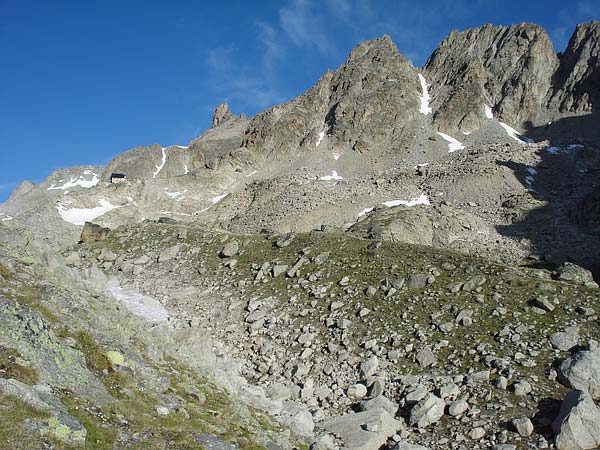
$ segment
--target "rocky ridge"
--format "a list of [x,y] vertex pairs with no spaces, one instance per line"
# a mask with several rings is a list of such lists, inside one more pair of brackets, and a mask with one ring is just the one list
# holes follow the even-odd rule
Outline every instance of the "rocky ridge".
[[[250,118],[234,115],[226,104],[217,107],[211,128],[187,145],[137,147],[118,156],[105,167],[84,166],[58,170],[38,186],[25,181],[0,208],[0,287],[1,291],[0,398],[4,410],[15,411],[0,427],[13,444],[21,440],[31,448],[53,445],[90,446],[95,435],[113,447],[145,445],[220,448],[424,448],[549,448],[593,448],[598,427],[598,295],[592,271],[598,272],[598,180],[600,139],[594,107],[598,100],[598,21],[579,25],[563,54],[556,54],[545,31],[536,25],[487,26],[449,34],[422,69],[414,67],[387,36],[360,44],[337,70],[327,72],[307,93]],[[114,172],[125,175],[124,183],[109,183]]]

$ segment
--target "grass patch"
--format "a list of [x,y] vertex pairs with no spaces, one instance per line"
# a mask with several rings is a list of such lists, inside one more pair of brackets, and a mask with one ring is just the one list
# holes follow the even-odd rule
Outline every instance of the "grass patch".
[[28,450],[36,448],[40,448],[42,443],[46,443],[41,436],[36,436],[36,434],[31,432],[24,423],[26,419],[33,420],[43,420],[49,418],[49,414],[36,410],[20,400],[14,397],[0,394],[0,450]]
[[31,366],[18,364],[18,361],[21,355],[16,350],[0,345],[0,377],[7,379],[15,379],[26,384],[32,385],[38,383],[38,375],[35,369]]

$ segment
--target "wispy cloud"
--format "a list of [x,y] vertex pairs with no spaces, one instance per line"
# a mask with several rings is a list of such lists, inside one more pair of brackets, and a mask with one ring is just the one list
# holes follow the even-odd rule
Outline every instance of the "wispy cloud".
[[330,53],[335,52],[335,46],[333,40],[328,37],[325,32],[327,25],[323,20],[323,15],[318,12],[315,3],[309,0],[293,0],[279,10],[280,25],[282,29],[292,42],[297,46],[311,45],[316,47],[321,53]]

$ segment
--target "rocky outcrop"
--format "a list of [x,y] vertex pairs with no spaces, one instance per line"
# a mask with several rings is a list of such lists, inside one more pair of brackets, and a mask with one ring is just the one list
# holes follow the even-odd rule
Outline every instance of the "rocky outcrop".
[[435,123],[440,130],[460,130],[469,132],[480,127],[486,120],[486,105],[492,109],[494,115],[513,125],[521,125],[527,122],[542,123],[544,118],[540,113],[550,90],[552,75],[560,63],[546,31],[539,26],[531,24],[521,24],[508,27],[488,25],[459,32],[453,31],[436,49],[425,65],[426,79],[431,85],[432,106]]
[[80,238],[80,242],[84,243],[89,242],[101,241],[107,238],[110,233],[110,229],[90,222],[85,222],[84,226],[82,230]]
[[212,129],[222,124],[235,118],[236,117],[231,111],[227,103],[224,103],[217,106],[214,113],[212,121]]

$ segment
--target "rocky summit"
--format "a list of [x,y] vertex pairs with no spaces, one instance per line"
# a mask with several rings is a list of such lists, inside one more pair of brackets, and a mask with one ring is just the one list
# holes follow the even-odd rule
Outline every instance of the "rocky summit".
[[81,166],[57,170],[39,185],[25,180],[0,207],[0,448],[72,448],[344,449],[591,449],[600,447],[600,126],[600,23],[594,21],[578,25],[565,51],[557,54],[545,30],[534,24],[482,27],[449,34],[420,69],[402,55],[388,35],[359,44],[337,70],[325,72],[312,88],[296,98],[251,117],[232,112],[227,104],[218,105],[208,131],[184,145],[144,145],[118,155],[106,167]]

